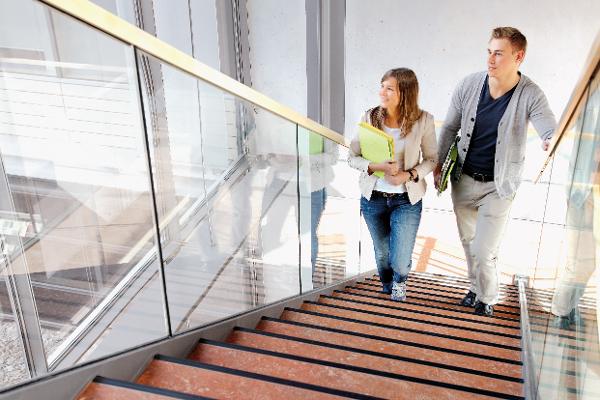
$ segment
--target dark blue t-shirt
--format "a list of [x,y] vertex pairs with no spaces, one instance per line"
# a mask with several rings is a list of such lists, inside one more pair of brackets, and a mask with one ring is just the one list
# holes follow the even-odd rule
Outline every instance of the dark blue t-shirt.
[[499,123],[516,88],[516,86],[497,99],[492,98],[489,91],[488,77],[486,77],[481,93],[477,109],[476,119],[468,151],[463,168],[467,171],[475,172],[490,175],[494,175],[494,163]]

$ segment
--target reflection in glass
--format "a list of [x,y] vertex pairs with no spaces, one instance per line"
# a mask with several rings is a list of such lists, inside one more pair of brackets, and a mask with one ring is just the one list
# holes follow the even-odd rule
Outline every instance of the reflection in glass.
[[597,87],[592,89],[585,112],[580,115],[578,122],[581,131],[579,140],[573,152],[572,163],[569,169],[572,173],[572,181],[568,188],[568,203],[566,228],[567,242],[567,257],[564,270],[556,289],[552,305],[553,314],[563,317],[575,318],[578,310],[578,304],[585,291],[587,285],[598,264],[596,257],[597,248],[600,243],[600,221],[598,207],[600,199],[599,194],[600,172],[600,92]]
[[167,295],[173,332],[177,333],[297,294],[299,290],[299,249],[297,215],[298,200],[296,140],[296,125],[240,100],[235,97],[140,52],[138,57],[142,72],[144,106],[151,147],[151,157],[165,273]]
[[298,139],[300,158],[300,229],[302,244],[302,290],[306,291],[324,286],[358,273],[359,257],[358,245],[359,225],[358,194],[356,188],[348,183],[356,180],[357,172],[349,168],[346,161],[347,149],[332,141],[300,126]]
[[[150,283],[157,275],[155,240],[147,163],[141,117],[137,77],[132,48],[75,20],[34,1],[0,3],[0,150],[8,187],[2,197],[12,199],[0,205],[0,232],[3,238],[5,257],[13,263],[18,257],[33,293],[37,315],[29,316],[39,320],[49,368],[59,368],[156,339],[166,334],[161,292],[154,290],[153,303],[138,303],[138,299],[153,290]],[[22,291],[10,295],[19,296],[19,304],[32,295]]]
[[598,264],[600,260],[600,96],[597,77],[583,100],[574,123],[559,146],[555,159],[566,166],[559,172],[555,164],[552,181],[561,184],[566,206],[562,268],[553,293],[529,293],[528,301],[534,309],[537,304],[550,306],[552,315],[538,313],[538,319],[532,322],[532,331],[534,343],[534,354],[539,384],[537,389],[539,398],[553,398],[596,399],[600,391],[600,380],[596,371],[600,361],[600,347],[598,323],[598,311],[600,307],[598,296]]

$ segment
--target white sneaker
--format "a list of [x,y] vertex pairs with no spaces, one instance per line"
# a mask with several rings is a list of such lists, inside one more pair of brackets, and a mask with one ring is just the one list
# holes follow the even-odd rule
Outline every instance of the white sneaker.
[[399,283],[394,281],[392,287],[391,300],[398,301],[405,301],[406,299],[406,283],[404,282]]

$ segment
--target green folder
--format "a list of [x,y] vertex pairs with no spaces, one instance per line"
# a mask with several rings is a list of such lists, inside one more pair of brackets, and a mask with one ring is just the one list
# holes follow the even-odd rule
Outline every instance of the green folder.
[[322,136],[312,132],[309,132],[309,154],[318,154],[323,153],[324,145],[324,141]]
[[460,139],[460,136],[457,136],[449,149],[442,166],[439,185],[438,186],[438,197],[444,191],[446,190],[449,180],[456,165],[458,157],[458,147],[457,145]]
[[[394,138],[383,131],[372,126],[362,121],[359,125],[358,135],[361,149],[362,157],[373,162],[378,163],[394,159]],[[384,178],[384,172],[378,171],[373,173],[380,178]]]

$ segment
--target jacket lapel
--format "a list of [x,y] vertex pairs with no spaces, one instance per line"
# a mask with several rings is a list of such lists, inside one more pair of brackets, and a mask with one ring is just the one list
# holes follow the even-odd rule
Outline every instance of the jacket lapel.
[[404,162],[406,170],[413,167],[418,163],[418,159],[420,147],[418,142],[420,138],[418,137],[420,130],[421,119],[419,119],[413,126],[410,133],[404,138],[405,142],[404,153]]

